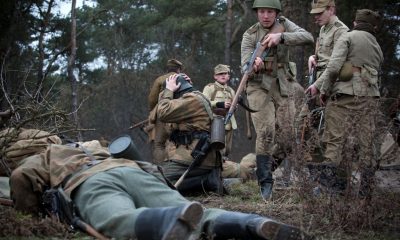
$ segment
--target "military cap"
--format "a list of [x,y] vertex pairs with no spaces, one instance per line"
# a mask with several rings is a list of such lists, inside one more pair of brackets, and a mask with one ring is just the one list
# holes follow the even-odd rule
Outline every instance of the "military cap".
[[378,26],[380,22],[381,18],[381,16],[377,12],[367,9],[361,9],[356,11],[355,21],[358,22],[366,22],[372,25],[373,26]]
[[312,8],[312,11],[311,9],[310,14],[318,14],[323,12],[326,8],[331,6],[335,6],[335,1],[333,0],[313,0],[311,4]]
[[229,73],[230,73],[230,66],[222,64],[218,64],[214,69],[214,74]]
[[167,67],[183,67],[183,64],[179,61],[175,59],[169,59],[167,62]]

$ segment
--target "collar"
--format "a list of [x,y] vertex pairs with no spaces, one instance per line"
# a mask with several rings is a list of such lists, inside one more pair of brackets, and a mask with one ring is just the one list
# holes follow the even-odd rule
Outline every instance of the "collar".
[[338,17],[335,15],[331,17],[329,23],[325,25],[324,26],[323,28],[324,32],[328,32],[334,25],[334,23],[338,21]]

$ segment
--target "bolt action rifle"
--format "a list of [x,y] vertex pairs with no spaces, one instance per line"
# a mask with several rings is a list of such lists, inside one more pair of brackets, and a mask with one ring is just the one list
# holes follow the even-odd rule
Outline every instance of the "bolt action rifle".
[[[244,73],[241,80],[239,85],[228,112],[226,116],[224,121],[225,125],[229,122],[235,110],[241,95],[246,87],[249,76],[253,71],[253,66],[254,62],[257,57],[262,57],[268,54],[269,50],[266,45],[262,45],[261,42],[257,42],[256,48],[253,53],[244,71]],[[285,31],[284,27],[277,21],[276,20],[274,24],[270,29],[269,33],[281,33]],[[266,36],[264,36],[263,41],[265,37]]]

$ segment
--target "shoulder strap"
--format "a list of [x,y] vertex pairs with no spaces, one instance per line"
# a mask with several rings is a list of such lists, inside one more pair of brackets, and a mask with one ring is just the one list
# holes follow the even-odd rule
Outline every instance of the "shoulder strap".
[[198,96],[199,99],[203,104],[211,120],[213,120],[213,114],[211,109],[211,105],[209,101],[201,92],[197,91],[193,91],[193,93],[197,96]]

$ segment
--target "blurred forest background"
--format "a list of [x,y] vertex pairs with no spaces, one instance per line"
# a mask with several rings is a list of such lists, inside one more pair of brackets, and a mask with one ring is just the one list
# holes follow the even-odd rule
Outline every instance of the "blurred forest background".
[[[146,135],[140,129],[128,130],[129,126],[147,118],[149,111],[147,101],[149,90],[155,78],[164,73],[166,61],[173,57],[184,63],[184,70],[192,79],[197,89],[202,90],[205,85],[213,80],[213,67],[220,63],[230,64],[233,70],[231,84],[235,90],[241,77],[240,67],[240,45],[243,32],[257,21],[252,7],[253,1],[241,0],[179,0],[96,0],[79,2],[79,7],[75,0],[2,0],[0,10],[0,83],[1,89],[0,110],[12,109],[12,118],[1,127],[25,127],[42,129],[76,140],[87,140],[104,138],[110,140],[121,134],[130,134],[146,158],[150,156]],[[351,28],[356,9],[367,8],[378,10],[385,18],[377,38],[384,52],[385,62],[381,73],[383,102],[383,113],[400,93],[399,37],[400,33],[400,1],[336,0],[338,17]],[[311,0],[282,0],[282,14],[317,37],[319,30],[310,14]],[[239,130],[235,132],[233,159],[237,160],[254,149],[254,140],[246,139],[244,110],[240,109],[236,112],[239,120]],[[297,63],[299,83],[307,88],[306,67],[308,56],[314,53],[314,46],[291,48],[291,60]],[[68,6],[68,14],[60,14],[60,6]]]

